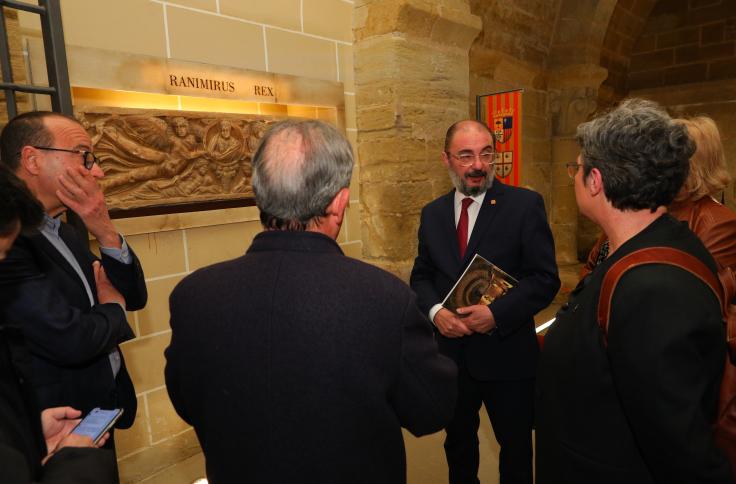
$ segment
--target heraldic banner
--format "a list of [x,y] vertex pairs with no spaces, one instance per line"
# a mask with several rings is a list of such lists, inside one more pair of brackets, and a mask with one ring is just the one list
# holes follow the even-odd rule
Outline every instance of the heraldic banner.
[[496,143],[494,156],[496,177],[506,184],[517,186],[521,183],[522,144],[521,139],[521,132],[522,98],[523,90],[509,91],[485,95],[477,97],[477,119],[485,124],[494,132]]

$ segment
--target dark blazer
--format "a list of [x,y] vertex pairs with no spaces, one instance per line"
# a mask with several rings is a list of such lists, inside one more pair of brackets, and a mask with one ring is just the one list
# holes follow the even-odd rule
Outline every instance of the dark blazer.
[[40,420],[40,411],[35,402],[35,394],[24,371],[24,363],[30,356],[20,331],[0,326],[0,479],[3,483],[16,484],[25,484],[31,482],[78,484],[85,483],[112,483],[118,481],[113,451],[98,449],[65,448],[54,454],[43,467],[40,463],[47,453]]
[[418,253],[411,275],[411,286],[417,294],[420,310],[426,315],[434,304],[441,303],[475,254],[479,254],[519,280],[519,285],[489,305],[498,326],[490,335],[475,334],[460,338],[446,338],[438,334],[438,341],[441,352],[452,357],[459,364],[466,365],[471,375],[480,380],[503,380],[531,378],[535,375],[538,351],[533,316],[551,302],[560,286],[552,237],[541,196],[533,191],[505,185],[496,180],[486,193],[467,247],[464,259],[460,260],[456,234],[454,211],[454,190],[428,204],[422,211],[418,239]]
[[[130,427],[135,417],[137,403],[133,386],[123,361],[117,378],[113,378],[108,353],[119,344],[134,337],[123,310],[115,303],[98,304],[92,264],[96,258],[82,242],[70,226],[61,223],[59,234],[77,260],[85,275],[95,298],[95,305],[91,307],[85,289],[77,273],[43,235],[37,232],[29,236],[19,236],[5,261],[0,262],[0,316],[8,326],[21,329],[31,351],[31,373],[40,408],[70,405],[86,413],[95,407],[111,408],[124,407],[124,413],[116,426],[120,428]],[[133,264],[125,265],[103,254],[101,261],[109,279],[125,298],[128,311],[144,308],[147,296],[143,272],[137,257],[133,254]]]
[[558,313],[556,322],[547,332],[539,368],[536,403],[537,484],[654,484],[731,483],[729,463],[714,443],[711,426],[714,421],[726,351],[724,328],[717,300],[700,280],[680,268],[653,264],[630,269],[620,280],[613,294],[606,347],[596,319],[599,293],[603,277],[613,263],[632,251],[651,246],[672,246],[696,256],[716,272],[716,266],[704,246],[685,224],[665,214],[625,243],[598,266],[572,293],[568,304]]
[[317,232],[260,232],[244,256],[197,271],[183,280],[170,297],[172,340],[166,352],[166,381],[169,394],[179,416],[194,426],[205,455],[209,482],[296,483],[405,483],[405,457],[401,426],[418,436],[440,430],[451,418],[456,397],[455,364],[438,354],[429,322],[417,309],[414,293],[399,279],[375,267],[344,256],[335,241]]

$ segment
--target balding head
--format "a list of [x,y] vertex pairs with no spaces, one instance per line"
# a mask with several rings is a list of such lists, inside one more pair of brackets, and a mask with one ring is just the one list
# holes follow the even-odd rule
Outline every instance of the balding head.
[[15,117],[4,127],[0,136],[0,160],[12,171],[16,173],[19,167],[21,152],[24,146],[51,146],[55,140],[45,121],[50,118],[63,118],[78,124],[78,120],[60,113],[44,111],[32,111]]
[[450,146],[456,133],[463,131],[480,131],[489,134],[494,142],[493,144],[495,147],[495,136],[488,126],[483,123],[476,120],[463,120],[455,123],[448,128],[445,139],[444,148],[445,153],[449,152]]
[[463,120],[452,125],[447,131],[442,159],[447,168],[451,180],[457,191],[467,196],[475,197],[483,193],[492,186],[494,178],[493,159],[495,148],[495,139],[490,129],[484,124],[474,120]]
[[305,230],[325,215],[328,207],[340,190],[349,186],[353,165],[353,155],[349,142],[333,127],[320,121],[296,121],[290,120],[275,124],[265,135],[253,159],[254,174],[252,183],[264,227],[268,229],[293,230]]

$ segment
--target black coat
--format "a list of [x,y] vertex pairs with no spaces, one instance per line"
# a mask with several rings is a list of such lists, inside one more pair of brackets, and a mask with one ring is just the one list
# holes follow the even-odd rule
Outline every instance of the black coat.
[[620,280],[613,294],[606,347],[596,319],[598,300],[603,276],[615,261],[638,249],[655,246],[674,247],[696,256],[716,272],[712,257],[686,225],[665,214],[626,242],[579,284],[546,336],[538,373],[536,406],[537,484],[652,484],[731,483],[729,464],[714,444],[711,427],[714,418],[726,351],[724,328],[717,300],[706,285],[684,270],[670,266],[651,264],[629,270]]
[[205,453],[209,482],[298,483],[405,483],[405,457],[401,426],[418,436],[440,430],[450,420],[455,402],[455,364],[438,354],[429,322],[417,309],[414,293],[399,279],[375,267],[344,256],[334,240],[313,232],[265,232],[258,234],[245,256],[197,271],[183,280],[170,297],[172,340],[166,352],[166,383],[172,401],[181,418],[193,425]]
[[438,334],[438,341],[441,352],[453,358],[458,364],[466,366],[473,377],[482,380],[504,380],[534,378],[538,353],[533,316],[550,304],[560,286],[551,231],[547,221],[542,198],[537,192],[505,185],[495,179],[493,186],[487,191],[476,220],[463,260],[459,256],[454,214],[454,190],[428,204],[422,211],[418,239],[418,253],[411,275],[411,287],[417,292],[420,310],[427,315],[432,306],[441,303],[476,252],[519,280],[519,285],[489,305],[498,328],[490,335],[475,334],[459,338],[446,338]]
[[[126,428],[132,425],[136,412],[137,403],[134,389],[123,360],[119,374],[114,379],[109,359],[109,352],[121,343],[134,337],[123,309],[114,303],[98,304],[92,264],[96,257],[83,244],[71,227],[62,223],[59,233],[81,267],[92,291],[96,304],[91,306],[85,289],[77,273],[43,235],[37,232],[29,236],[19,236],[5,261],[0,262],[0,316],[8,326],[21,329],[32,354],[30,372],[40,408],[71,406],[86,413],[95,407],[109,408],[122,407],[124,412],[116,427]],[[128,266],[103,254],[101,261],[109,279],[125,298],[127,310],[140,310],[146,303],[147,295],[142,267],[130,249],[134,261]]]

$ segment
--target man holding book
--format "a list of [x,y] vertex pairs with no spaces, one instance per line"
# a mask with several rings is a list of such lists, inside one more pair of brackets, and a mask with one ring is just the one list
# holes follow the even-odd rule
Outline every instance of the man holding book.
[[[448,129],[442,158],[455,188],[426,206],[422,211],[419,232],[418,254],[411,275],[411,285],[417,294],[420,308],[437,327],[439,350],[458,364],[458,400],[453,420],[446,429],[445,450],[448,462],[450,483],[477,483],[479,408],[484,403],[501,449],[499,470],[502,484],[532,483],[532,451],[531,432],[533,419],[534,379],[539,349],[535,335],[533,316],[551,302],[560,285],[555,258],[554,245],[541,196],[529,190],[505,185],[494,178],[494,136],[487,126],[477,121],[469,120],[456,123]],[[476,253],[516,279],[513,288],[487,305],[477,304],[450,310],[441,305]]]

